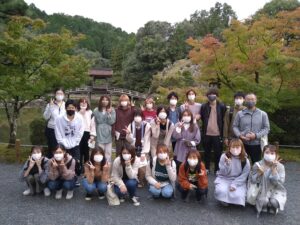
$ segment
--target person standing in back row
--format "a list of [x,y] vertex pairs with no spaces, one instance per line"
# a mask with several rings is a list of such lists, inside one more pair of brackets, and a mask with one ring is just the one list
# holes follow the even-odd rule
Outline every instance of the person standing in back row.
[[207,93],[208,102],[201,106],[201,116],[202,122],[203,144],[205,153],[204,156],[206,169],[208,173],[210,169],[211,151],[213,148],[214,152],[214,157],[215,165],[214,172],[219,171],[219,162],[222,152],[223,144],[222,146],[223,130],[223,126],[224,122],[223,121],[226,109],[225,105],[217,100],[219,94],[217,88],[210,88]]
[[245,146],[246,153],[250,156],[252,163],[258,162],[261,158],[261,137],[268,135],[270,130],[270,126],[268,117],[267,113],[263,111],[256,107],[257,99],[256,95],[253,93],[248,93],[245,97],[245,105],[247,108],[237,113],[237,114],[233,123],[233,128],[234,134],[242,140]]
[[186,92],[186,97],[187,101],[182,105],[180,107],[181,113],[185,110],[190,110],[192,112],[194,120],[194,123],[197,123],[200,119],[200,114],[201,104],[196,102],[195,103],[196,95],[196,91],[192,89],[191,89]]
[[65,102],[63,101],[64,97],[64,90],[61,88],[57,88],[55,91],[55,99],[56,100],[52,99],[50,101],[47,105],[43,114],[44,119],[48,121],[45,133],[47,140],[48,149],[47,156],[48,158],[52,158],[52,152],[57,145],[57,141],[55,135],[55,130],[54,132],[55,126],[55,119],[60,116],[64,115],[66,113],[65,108]]
[[224,144],[229,147],[229,143],[232,139],[236,138],[233,131],[233,122],[235,117],[238,112],[246,108],[247,107],[243,106],[245,96],[244,93],[240,92],[237,92],[234,96],[234,106],[231,106],[227,108],[224,118],[224,129],[223,133],[224,139]]

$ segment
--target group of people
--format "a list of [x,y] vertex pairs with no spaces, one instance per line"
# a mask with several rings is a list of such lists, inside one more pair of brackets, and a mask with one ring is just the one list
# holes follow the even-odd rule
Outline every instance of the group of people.
[[[270,128],[267,114],[256,107],[257,97],[252,93],[244,94],[239,92],[234,95],[234,106],[228,108],[218,100],[219,94],[217,89],[211,88],[206,92],[207,102],[202,104],[196,102],[196,91],[191,89],[186,92],[186,102],[179,106],[178,102],[179,96],[173,91],[167,97],[169,106],[156,106],[152,96],[146,99],[140,109],[133,105],[128,95],[121,95],[117,107],[112,107],[110,96],[101,96],[97,106],[92,112],[88,101],[84,98],[76,102],[70,99],[64,102],[64,91],[60,89],[55,90],[55,100],[51,100],[44,111],[44,117],[47,121],[46,135],[48,143],[48,150],[47,155],[43,154],[41,147],[37,146],[33,147],[30,155],[21,172],[21,178],[26,181],[28,187],[23,194],[28,195],[43,192],[45,196],[50,196],[51,192],[55,192],[55,199],[61,199],[64,188],[67,192],[66,199],[72,199],[74,188],[80,185],[78,178],[83,174],[82,184],[86,192],[86,200],[90,200],[96,192],[100,200],[104,198],[110,183],[121,203],[128,196],[136,206],[140,204],[137,194],[137,187],[148,186],[153,198],[174,198],[177,189],[180,193],[183,200],[188,201],[193,192],[198,202],[208,193],[208,177],[211,167],[210,163],[213,149],[214,156],[215,190],[215,198],[223,205],[233,204],[245,206],[248,193],[251,185],[259,188],[251,188],[251,196],[255,195],[254,204],[258,212],[265,211],[277,213],[279,209],[283,210],[286,199],[286,191],[284,187],[285,172],[284,167],[280,162],[277,147],[272,145],[262,146],[262,140],[268,135]],[[116,149],[116,156],[113,161],[112,152],[113,141]],[[199,151],[201,141],[204,151],[204,161]],[[253,165],[252,171],[248,155]],[[224,146],[227,150],[223,153]]]

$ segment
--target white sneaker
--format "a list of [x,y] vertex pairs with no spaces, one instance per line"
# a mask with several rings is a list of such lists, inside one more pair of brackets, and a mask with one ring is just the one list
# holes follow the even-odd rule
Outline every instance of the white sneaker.
[[67,191],[66,199],[69,200],[73,198],[73,190],[68,190],[70,191]]
[[120,197],[119,199],[120,203],[121,203],[125,202],[125,198],[124,197]]
[[49,197],[51,194],[51,190],[50,192],[49,188],[45,187],[47,188],[44,188],[44,195],[45,197]]
[[139,206],[140,204],[140,202],[139,202],[137,197],[135,196],[134,196],[131,198],[133,202],[134,207],[135,206]]
[[55,198],[57,199],[61,199],[62,197],[62,195],[63,189],[59,189],[61,190],[57,190],[56,193]]
[[23,192],[24,197],[25,196],[27,196],[31,194],[31,190],[29,188],[27,189]]

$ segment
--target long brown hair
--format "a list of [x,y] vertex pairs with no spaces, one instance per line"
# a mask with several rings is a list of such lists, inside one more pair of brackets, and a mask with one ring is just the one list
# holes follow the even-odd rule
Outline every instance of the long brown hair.
[[190,115],[191,117],[191,118],[189,130],[191,132],[193,132],[195,127],[193,116],[192,112],[188,109],[186,109],[181,113],[180,117],[180,121],[181,121],[184,113],[187,113],[189,117]]
[[201,156],[198,150],[192,149],[194,150],[190,150],[187,155],[186,158],[186,160],[184,165],[185,171],[188,171],[190,168],[189,163],[187,161],[190,155],[196,155],[198,159],[198,163],[195,169],[195,170],[197,173],[201,173]]
[[103,96],[101,96],[98,103],[98,110],[101,111],[102,109],[102,103],[103,99],[107,99],[108,101],[108,106],[107,104],[106,109],[109,109],[111,106],[111,100],[109,96],[105,95]]
[[131,165],[133,165],[135,161],[136,151],[135,153],[135,148],[128,143],[125,143],[122,147],[120,154],[120,162],[123,168],[124,166],[125,168],[125,161],[122,156],[122,152],[125,150],[126,150],[130,153],[128,154],[131,154]]
[[227,158],[231,158],[232,156],[231,152],[230,151],[231,148],[233,147],[237,147],[241,146],[241,152],[239,156],[239,158],[241,161],[245,161],[247,157],[247,156],[243,142],[239,139],[235,138],[236,139],[232,139],[229,144],[228,148],[225,154],[226,154]]
[[102,155],[103,155],[103,160],[101,162],[100,167],[102,171],[104,165],[105,165],[107,160],[106,160],[104,151],[101,147],[97,146],[96,145],[95,149],[92,150],[90,157],[90,162],[94,165],[95,165],[94,156],[99,153]]

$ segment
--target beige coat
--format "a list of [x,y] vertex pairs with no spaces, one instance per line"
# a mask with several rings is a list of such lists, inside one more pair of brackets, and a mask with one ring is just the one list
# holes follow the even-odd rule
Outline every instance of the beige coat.
[[[156,124],[154,120],[153,122],[150,123],[152,136],[151,135],[150,142],[150,146],[151,156],[154,157],[156,156],[156,151],[158,143],[158,141],[160,133],[160,125]],[[170,150],[172,149],[172,145],[171,140],[172,134],[175,127],[173,123],[168,119],[167,118],[166,129],[166,135],[164,139],[164,143],[169,149]]]
[[[112,173],[111,178],[114,183],[119,187],[125,185],[122,179],[123,177],[123,169],[121,163],[120,156],[114,160],[112,168]],[[126,166],[125,169],[127,175],[129,179],[138,179],[137,177],[139,165],[139,159],[137,156],[133,165]]]

